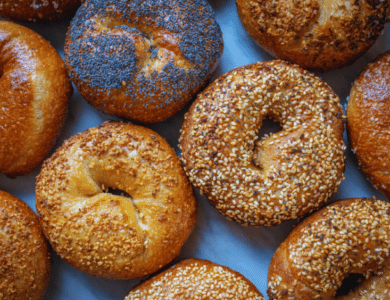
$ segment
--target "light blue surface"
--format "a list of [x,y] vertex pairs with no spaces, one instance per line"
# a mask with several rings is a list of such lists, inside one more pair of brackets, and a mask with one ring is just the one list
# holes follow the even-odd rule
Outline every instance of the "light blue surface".
[[[266,284],[268,265],[275,250],[291,230],[294,222],[288,222],[275,227],[247,228],[227,220],[218,213],[204,198],[197,194],[199,202],[199,215],[197,225],[195,230],[185,245],[179,258],[196,257],[210,260],[230,267],[240,272],[256,285],[266,298]],[[44,300],[80,300],[122,300],[126,294],[140,280],[117,281],[94,278],[72,268],[55,254],[53,254],[53,267],[50,285]],[[243,29],[237,15],[234,0],[210,0],[224,35],[225,48],[221,61],[212,78],[214,78],[236,67],[254,62],[272,59],[269,55],[257,47]],[[361,58],[351,66],[325,73],[318,73],[335,91],[340,97],[344,108],[353,81],[370,60],[390,48],[390,31],[388,27],[376,44]],[[72,98],[69,116],[55,148],[61,145],[63,141],[76,133],[100,124],[106,120],[115,118],[100,112],[93,108],[75,91]],[[351,197],[375,197],[385,199],[384,195],[376,190],[363,176],[349,147],[346,152],[347,160],[345,175],[347,179],[342,182],[338,192],[332,196],[331,201]],[[34,191],[35,177],[39,174],[39,169],[29,175],[12,180],[0,174],[0,188],[22,199],[35,210],[35,196]],[[56,22],[48,24],[24,24],[38,32],[52,43],[52,44],[63,57],[63,44],[69,22]],[[179,154],[177,146],[180,128],[188,106],[176,116],[162,123],[148,126],[163,135]],[[348,146],[348,142],[344,134]]]

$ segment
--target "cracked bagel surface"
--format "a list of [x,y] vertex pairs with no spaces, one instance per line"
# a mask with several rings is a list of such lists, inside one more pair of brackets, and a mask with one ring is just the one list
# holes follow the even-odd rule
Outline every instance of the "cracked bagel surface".
[[177,256],[195,225],[197,213],[196,199],[175,152],[163,138],[150,129],[121,122],[110,122],[75,135],[64,143],[44,164],[36,183],[36,206],[44,233],[57,253],[73,267],[95,276],[108,278],[125,279],[142,277],[158,270]]

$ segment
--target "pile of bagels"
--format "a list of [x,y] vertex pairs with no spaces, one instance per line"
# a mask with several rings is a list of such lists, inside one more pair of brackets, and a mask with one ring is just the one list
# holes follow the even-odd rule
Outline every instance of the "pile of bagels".
[[[219,76],[214,76],[224,49],[224,35],[208,0],[47,0],[2,0],[0,6],[0,172],[14,182],[35,173],[35,208],[9,193],[6,184],[1,182],[0,201],[0,300],[43,300],[49,285],[53,252],[77,270],[96,277],[116,280],[143,279],[122,300],[159,299],[213,299],[264,300],[261,289],[235,270],[208,260],[190,257],[179,262],[175,260],[195,228],[198,214],[196,189],[225,217],[240,226],[274,226],[285,222],[296,225],[274,253],[268,269],[267,295],[270,300],[390,299],[390,202],[390,147],[390,51],[383,53],[366,66],[354,81],[344,110],[338,96],[326,82],[311,72],[326,72],[354,64],[376,41],[390,20],[390,2],[386,0],[337,1],[297,0],[236,0],[235,9],[244,29],[257,45],[276,59],[237,67]],[[369,183],[383,194],[383,199],[353,198],[328,201],[345,178],[346,154],[349,149]],[[76,92],[108,121],[64,137],[61,132],[68,122],[78,122],[84,115],[67,116]],[[64,38],[63,58],[47,40],[29,27],[36,22],[49,25],[67,21],[71,22]],[[258,132],[268,118],[282,128],[263,136]],[[180,112],[185,113],[180,130],[169,121]],[[162,125],[162,135],[150,128],[153,123]],[[168,142],[164,133],[176,139]]]

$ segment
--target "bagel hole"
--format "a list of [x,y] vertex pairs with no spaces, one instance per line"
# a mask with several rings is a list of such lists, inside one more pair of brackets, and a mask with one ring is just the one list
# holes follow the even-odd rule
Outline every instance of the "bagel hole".
[[109,187],[105,189],[104,192],[107,193],[118,196],[126,197],[132,199],[132,198],[128,193],[124,191],[119,189],[116,189]]
[[343,296],[347,295],[359,286],[365,278],[364,275],[360,274],[352,273],[350,275],[343,280],[342,284],[336,293],[336,297]]
[[260,127],[257,135],[259,139],[260,140],[264,138],[266,138],[274,134],[283,130],[283,129],[279,122],[276,121],[269,117],[267,117],[263,120],[262,125],[261,127]]

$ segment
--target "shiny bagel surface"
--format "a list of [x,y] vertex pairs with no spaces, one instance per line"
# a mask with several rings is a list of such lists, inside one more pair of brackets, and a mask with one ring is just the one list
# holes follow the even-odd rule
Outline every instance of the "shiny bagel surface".
[[390,2],[381,0],[365,0],[359,1],[349,0],[345,1],[335,0],[309,0],[305,1],[273,0],[236,0],[239,15],[244,28],[260,47],[275,57],[295,63],[306,69],[325,71],[330,69],[339,68],[352,63],[373,45],[389,20],[390,12]]
[[227,267],[216,264],[206,260],[198,259],[185,259],[166,270],[135,287],[123,300],[144,300],[148,299],[161,300],[170,299],[195,300],[215,300],[219,299],[230,300],[264,300],[263,296],[251,282],[239,273]]
[[21,200],[4,191],[0,191],[0,299],[25,300],[42,300],[49,282],[51,261],[47,243],[44,237],[37,217],[30,207]]
[[177,0],[167,1],[159,0],[131,1],[123,0],[89,0],[80,7],[71,23],[67,36],[65,47],[65,60],[70,75],[81,94],[90,104],[107,113],[121,117],[147,123],[156,123],[171,117],[184,107],[207,81],[216,67],[222,52],[223,45],[222,34],[211,7],[206,0]]
[[77,9],[80,5],[82,0],[2,0],[0,3],[0,14],[6,17],[11,19],[16,20],[23,22],[30,21],[49,21],[66,17],[66,16],[70,16],[75,13]]
[[[287,220],[300,217],[323,204],[334,191],[343,179],[345,146],[342,140],[343,125],[341,120],[342,110],[338,98],[328,85],[315,76],[294,65],[281,61],[270,61],[240,67],[221,76],[203,91],[192,105],[185,117],[180,138],[182,157],[187,175],[193,184],[223,215],[244,225],[275,225]],[[267,115],[281,124],[283,130],[257,141],[257,133]]]
[[[387,285],[382,279],[379,283],[375,276],[381,276],[388,277],[388,267],[390,240],[390,204],[384,201],[367,199],[346,199],[331,204],[314,213],[296,226],[282,244],[277,249],[271,261],[268,276],[268,293],[270,300],[295,299],[307,300],[312,299],[321,299],[325,300],[336,299],[386,299],[387,290],[379,290],[379,288]],[[342,284],[343,279],[351,273],[362,274],[368,278],[369,283],[376,285],[378,289],[373,298],[367,297],[374,291],[368,287],[366,282],[354,293],[341,297],[335,297],[337,290]],[[374,280],[369,278],[374,274]],[[359,292],[364,297],[359,297]],[[385,268],[385,274],[381,269]]]
[[36,205],[44,233],[57,253],[71,265],[80,270],[95,276],[116,279],[126,279],[142,277],[158,270],[177,256],[195,225],[197,212],[196,199],[178,158],[174,151],[162,137],[152,130],[139,126],[117,122],[110,122],[78,134],[68,140],[44,163],[36,184]]
[[353,150],[356,154],[360,167],[376,188],[382,191],[390,199],[390,176],[389,172],[390,160],[390,140],[389,136],[390,132],[390,52],[386,52],[368,65],[355,81],[352,87],[347,108],[347,127],[349,139]]
[[42,162],[54,144],[65,119],[72,90],[71,84],[66,72],[64,64],[62,60],[50,43],[33,31],[23,26],[7,21],[0,21],[0,99],[2,107],[0,111],[0,171],[11,177],[28,174]]

